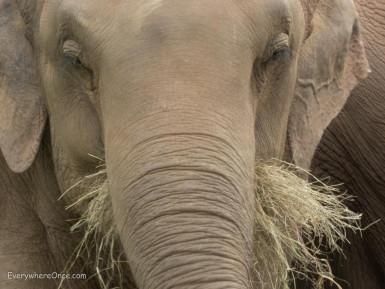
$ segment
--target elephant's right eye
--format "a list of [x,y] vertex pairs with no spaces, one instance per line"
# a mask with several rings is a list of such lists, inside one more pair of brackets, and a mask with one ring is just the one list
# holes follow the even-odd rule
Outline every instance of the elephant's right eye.
[[289,60],[291,56],[291,51],[289,43],[289,38],[288,34],[284,33],[281,33],[273,40],[269,46],[269,47],[266,54],[266,63],[269,62],[274,62],[278,60]]
[[63,44],[62,51],[63,55],[67,61],[74,65],[84,66],[83,62],[81,61],[82,51],[81,47],[76,41],[70,40],[66,40]]

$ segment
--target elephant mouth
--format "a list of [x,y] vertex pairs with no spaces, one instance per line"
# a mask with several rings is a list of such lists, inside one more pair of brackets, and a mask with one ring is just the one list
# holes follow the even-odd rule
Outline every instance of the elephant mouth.
[[[346,241],[346,230],[360,230],[359,223],[361,216],[349,210],[344,203],[352,199],[347,195],[339,192],[338,188],[329,186],[317,179],[310,183],[298,176],[305,172],[291,164],[275,161],[259,164],[255,169],[255,230],[254,243],[256,280],[252,280],[256,288],[289,288],[296,277],[310,280],[318,288],[322,288],[325,280],[337,284],[324,255],[333,251],[340,251],[342,243]],[[113,220],[112,205],[108,189],[108,182],[105,168],[101,168],[99,172],[84,178],[88,189],[83,188],[84,192],[76,201],[69,205],[68,209],[79,207],[82,212],[80,217],[72,227],[72,231],[82,231],[83,238],[68,262],[65,271],[69,272],[76,262],[82,262],[99,283],[101,288],[137,288],[130,273],[129,265]]]

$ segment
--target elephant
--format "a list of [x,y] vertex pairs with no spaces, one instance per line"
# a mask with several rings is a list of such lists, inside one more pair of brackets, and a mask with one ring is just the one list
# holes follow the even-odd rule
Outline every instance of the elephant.
[[[271,183],[281,189],[281,183],[291,177],[291,184],[304,187],[292,189],[291,193],[299,192],[295,202],[288,203],[292,214],[305,226],[311,223],[327,232],[334,231],[343,239],[345,210],[332,195],[318,195],[319,199],[310,200],[314,195],[303,182],[288,173],[277,174],[279,165],[261,166],[266,162],[285,159],[288,134],[292,139],[304,129],[301,123],[294,121],[296,113],[300,119],[302,104],[294,100],[303,88],[295,85],[303,79],[312,80],[315,94],[341,99],[323,115],[325,121],[339,110],[356,83],[366,77],[368,67],[361,39],[359,20],[352,1],[249,0],[245,1],[217,0],[135,0],[131,1],[71,0],[0,0],[0,179],[1,218],[0,233],[0,283],[8,289],[55,288],[135,288],[143,289],[188,288],[286,288],[287,254],[298,255],[290,246],[276,245],[279,250],[271,259],[266,258],[277,239],[267,235],[265,227],[282,228],[282,234],[294,235],[293,245],[301,247],[300,228],[285,214],[277,224],[257,218],[276,214],[262,208],[256,200],[266,193],[269,200],[275,197],[268,188]],[[124,276],[122,283],[106,283],[102,280],[65,280],[59,284],[55,278],[15,280],[13,273],[63,271],[74,252],[83,253],[70,267],[72,273],[84,270],[92,276],[103,276],[95,263],[105,261],[100,253],[107,250],[107,255],[117,259],[107,266],[123,263],[117,273]],[[84,232],[73,230],[74,226],[84,228],[99,236],[105,233],[100,242],[110,244],[106,247],[83,247]],[[320,31],[331,32],[329,50],[320,45]],[[284,284],[274,284],[279,273],[275,260],[283,266]],[[342,212],[338,220],[328,220],[334,214],[333,208]],[[327,203],[336,202],[332,208],[319,205],[326,198]],[[278,180],[268,178],[270,172],[283,177]],[[310,217],[300,213],[302,203]],[[318,124],[307,121],[308,129]],[[304,248],[304,259],[311,256]],[[313,146],[319,141],[312,137]]]
[[363,27],[363,34],[372,72],[369,77],[355,88],[340,114],[332,122],[325,132],[315,154],[312,164],[312,170],[315,175],[322,178],[328,176],[331,184],[342,184],[342,189],[347,191],[355,197],[357,201],[349,203],[349,208],[363,213],[363,221],[367,229],[360,235],[349,236],[350,244],[346,244],[344,251],[345,257],[333,256],[334,261],[332,265],[337,277],[344,281],[345,288],[358,289],[363,288],[380,289],[384,288],[385,280],[385,257],[384,253],[385,243],[385,197],[384,193],[385,181],[385,155],[384,151],[385,137],[385,61],[381,52],[385,49],[385,36],[383,32],[385,28],[383,20],[385,16],[385,1],[357,1],[357,6]]

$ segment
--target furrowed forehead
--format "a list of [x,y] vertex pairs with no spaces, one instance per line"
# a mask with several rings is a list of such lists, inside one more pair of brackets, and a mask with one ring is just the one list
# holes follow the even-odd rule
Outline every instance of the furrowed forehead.
[[[144,19],[155,11],[163,6],[172,4],[172,2],[179,2],[184,0],[105,0],[84,0],[80,1],[76,0],[61,0],[61,10],[66,13],[78,16],[84,18],[94,17],[105,15],[113,15],[122,11],[137,19]],[[205,0],[207,7],[219,4],[222,6],[231,3],[235,6],[248,9],[250,13],[255,13],[255,10],[262,6],[269,5],[271,9],[283,11],[289,10],[291,0],[264,0],[260,1],[252,0],[228,0],[216,1]],[[187,1],[200,1],[194,0],[185,0],[186,4],[186,10],[189,6]]]
[[71,19],[76,20],[77,23],[84,27],[91,27],[99,22],[107,22],[113,19],[117,20],[117,18],[128,20],[131,25],[141,27],[141,23],[157,9],[161,7],[166,0],[133,0],[129,1],[127,0],[84,0],[80,1],[76,0],[62,0],[61,2],[59,15],[63,19]]
[[[66,20],[62,22],[75,22],[89,32],[98,32],[92,30],[99,29],[113,31],[125,30],[135,34],[141,31],[142,27],[157,10],[161,16],[165,10],[174,13],[169,17],[175,17],[176,13],[183,15],[188,12],[197,14],[197,10],[202,11],[202,14],[210,15],[211,19],[217,16],[221,16],[221,11],[230,9],[233,16],[237,13],[245,13],[237,19],[240,20],[245,15],[244,24],[254,28],[257,32],[261,27],[265,25],[264,18],[270,19],[272,24],[280,21],[282,25],[290,26],[292,15],[291,11],[292,5],[296,0],[187,0],[84,0],[80,1],[76,0],[62,0],[60,7],[60,14],[59,18]],[[202,21],[205,15],[202,15]]]
[[62,0],[61,5],[61,10],[66,13],[86,17],[92,17],[100,16],[103,14],[107,15],[117,13],[120,11],[128,11],[134,13],[134,17],[145,17],[161,6],[166,0],[134,0],[130,1],[126,0],[84,0],[80,1],[76,0]]

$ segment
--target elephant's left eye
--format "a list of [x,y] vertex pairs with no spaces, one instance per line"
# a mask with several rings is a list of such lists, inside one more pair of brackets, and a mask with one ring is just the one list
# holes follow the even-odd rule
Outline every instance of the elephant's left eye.
[[288,47],[283,47],[278,49],[277,49],[273,52],[271,57],[270,59],[274,61],[277,60],[282,59],[286,60],[290,58],[291,54],[291,49]]
[[271,44],[269,48],[269,51],[267,57],[267,62],[281,60],[286,60],[290,59],[292,53],[289,44],[289,37],[287,34],[283,33],[277,36]]
[[75,65],[84,66],[83,62],[81,61],[82,51],[81,47],[76,41],[70,40],[66,40],[63,44],[62,50],[64,58],[67,60],[72,64]]

